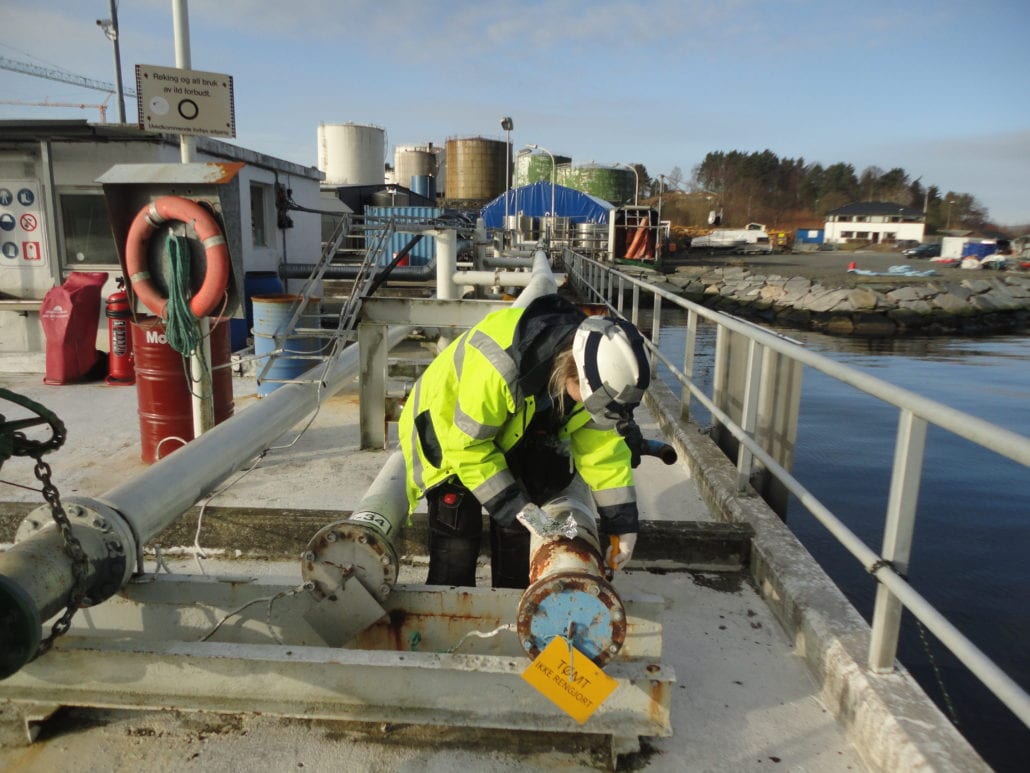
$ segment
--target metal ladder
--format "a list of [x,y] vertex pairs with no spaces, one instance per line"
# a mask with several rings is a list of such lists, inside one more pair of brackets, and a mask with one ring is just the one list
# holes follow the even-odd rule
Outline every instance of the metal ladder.
[[[288,318],[281,323],[273,335],[275,344],[271,352],[260,357],[265,360],[257,375],[256,383],[309,383],[323,381],[324,370],[315,378],[310,377],[282,379],[267,377],[269,371],[278,359],[322,361],[326,363],[340,350],[355,339],[355,331],[362,303],[375,281],[376,275],[375,267],[379,264],[396,230],[395,220],[379,221],[375,230],[366,229],[366,249],[350,292],[339,314],[318,314],[319,327],[298,327],[309,306],[314,290],[335,258],[344,240],[351,234],[352,218],[344,216],[340,220],[316,264],[292,303]],[[300,351],[288,349],[289,340],[312,338],[323,342],[316,351]],[[335,330],[321,325],[323,320],[334,318],[337,322]]]

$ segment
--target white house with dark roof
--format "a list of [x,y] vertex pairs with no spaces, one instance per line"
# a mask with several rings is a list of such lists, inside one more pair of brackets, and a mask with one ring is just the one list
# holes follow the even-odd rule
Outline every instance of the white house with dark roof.
[[894,202],[860,202],[850,204],[827,213],[826,217],[824,241],[828,243],[846,243],[852,241],[889,244],[910,240],[919,242],[923,240],[925,225],[925,214],[919,210],[904,206]]

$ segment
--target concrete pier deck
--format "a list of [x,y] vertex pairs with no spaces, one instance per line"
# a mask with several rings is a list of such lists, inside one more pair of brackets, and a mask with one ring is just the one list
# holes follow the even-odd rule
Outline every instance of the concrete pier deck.
[[[863,769],[862,761],[820,698],[820,688],[741,566],[737,571],[698,571],[643,559],[615,580],[621,592],[655,594],[666,600],[663,661],[676,672],[671,711],[674,736],[645,740],[640,752],[622,762],[631,769],[732,771],[768,769],[838,771]],[[594,770],[608,767],[608,751],[576,734],[535,737],[501,731],[372,726],[248,715],[226,715],[77,708],[65,710],[46,722],[36,743],[29,748],[0,748],[0,767],[6,770],[101,769],[173,769],[235,770],[254,763],[281,769],[330,770],[449,770],[461,765],[476,770]],[[326,401],[308,429],[294,442],[297,432],[286,433],[261,463],[210,501],[209,524],[227,511],[287,509],[294,513],[350,510],[358,501],[391,451],[358,451],[356,390],[347,389]],[[48,458],[63,496],[97,496],[141,470],[135,390],[104,385],[44,386],[39,375],[4,373],[0,384],[52,408],[68,425],[68,443]],[[666,467],[652,458],[639,467],[638,483],[643,517],[650,521],[704,521],[712,518],[685,466]],[[267,573],[293,580],[299,577],[299,560],[229,560],[236,552],[215,550],[219,531],[202,529],[197,542],[218,559],[203,561],[207,574]],[[39,500],[37,492],[4,485],[0,542],[10,542],[15,515]],[[198,572],[187,539],[181,544],[165,543],[167,559],[173,571]],[[3,468],[2,479],[35,488],[30,461],[14,458]],[[251,378],[235,378],[236,412],[243,413],[257,399]],[[424,557],[409,555],[402,570],[401,583],[420,583],[424,577]],[[653,419],[644,416],[644,434],[658,435]],[[488,584],[488,568],[482,567],[480,585]]]

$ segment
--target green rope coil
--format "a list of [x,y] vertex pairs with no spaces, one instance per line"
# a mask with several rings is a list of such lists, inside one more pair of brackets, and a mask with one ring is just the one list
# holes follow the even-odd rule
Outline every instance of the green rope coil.
[[169,234],[167,245],[170,261],[170,278],[168,290],[168,301],[166,309],[166,335],[169,346],[174,350],[184,356],[188,356],[200,346],[201,336],[197,318],[193,314],[189,304],[190,278],[190,252],[188,240],[184,237]]

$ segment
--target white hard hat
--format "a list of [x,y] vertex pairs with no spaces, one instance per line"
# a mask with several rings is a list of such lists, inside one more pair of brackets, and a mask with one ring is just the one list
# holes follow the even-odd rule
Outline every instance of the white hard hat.
[[589,317],[578,326],[574,337],[572,351],[577,368],[582,401],[595,423],[614,427],[618,420],[630,417],[634,408],[640,403],[650,382],[650,367],[646,354],[643,337],[635,327],[624,320],[610,317]]

